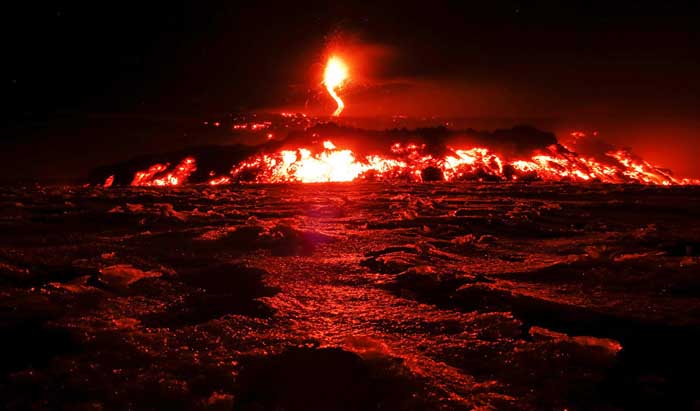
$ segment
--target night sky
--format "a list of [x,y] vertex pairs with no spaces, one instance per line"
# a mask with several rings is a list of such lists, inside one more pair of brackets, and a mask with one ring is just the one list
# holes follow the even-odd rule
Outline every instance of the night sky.
[[[362,78],[348,92],[348,115],[436,115],[498,120],[506,127],[523,121],[558,133],[575,127],[598,131],[611,142],[632,147],[639,154],[682,175],[699,177],[700,93],[700,7],[697,2],[569,2],[547,1],[379,3],[364,5],[334,2],[318,5],[291,2],[242,5],[234,1],[182,2],[57,2],[6,6],[1,15],[3,60],[0,86],[3,103],[1,172],[5,178],[79,177],[95,166],[161,147],[199,144],[196,135],[178,135],[178,124],[240,110],[321,105],[316,75],[329,44],[354,44],[359,51],[367,50]],[[143,126],[143,120],[165,122],[168,126]]]

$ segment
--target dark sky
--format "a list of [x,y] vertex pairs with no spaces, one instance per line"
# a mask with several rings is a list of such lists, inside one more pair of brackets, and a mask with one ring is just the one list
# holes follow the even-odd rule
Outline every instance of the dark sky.
[[[350,93],[349,115],[383,114],[442,115],[503,119],[503,124],[524,120],[560,132],[576,126],[600,131],[615,143],[632,146],[641,155],[680,173],[700,177],[699,156],[700,9],[699,2],[552,1],[408,2],[374,2],[370,5],[336,2],[321,4],[223,1],[151,2],[74,2],[56,1],[6,6],[1,14],[3,66],[0,81],[2,104],[2,169],[5,176],[41,176],[50,168],[55,175],[84,173],[86,169],[134,151],[161,145],[164,132],[94,127],[94,118],[147,118],[198,119],[232,110],[301,105],[313,98],[318,62],[330,42],[339,37],[387,51]],[[197,144],[196,139],[180,140],[179,144]]]

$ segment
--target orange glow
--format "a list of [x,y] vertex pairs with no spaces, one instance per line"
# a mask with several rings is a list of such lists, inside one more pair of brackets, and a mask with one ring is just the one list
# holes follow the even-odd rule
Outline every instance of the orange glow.
[[[538,180],[558,182],[597,182],[618,184],[631,183],[658,185],[699,185],[700,180],[675,178],[669,171],[658,168],[623,149],[607,152],[599,158],[584,157],[557,144],[531,152],[528,156],[509,157],[484,147],[447,147],[440,156],[428,152],[425,144],[405,143],[395,143],[382,153],[360,155],[347,148],[339,148],[329,139],[308,147],[287,148],[277,152],[255,155],[233,167],[229,175],[217,177],[212,170],[206,183],[211,186],[224,185],[235,182],[272,183],[298,182],[302,183],[345,182],[364,180],[409,181],[415,182],[440,180],[445,181],[526,181]],[[155,164],[146,170],[136,172],[131,186],[175,186],[183,184],[196,169],[196,160],[188,156],[175,167],[169,170],[169,164]],[[109,188],[115,180],[111,175],[102,185]]]
[[338,149],[329,139],[315,150],[306,147],[255,156],[235,167],[231,173],[234,180],[262,183],[298,182],[306,183],[329,182],[343,182],[366,179],[422,181],[425,170],[429,167],[440,171],[443,181],[481,180],[485,179],[505,181],[528,180],[536,179],[550,181],[659,184],[657,185],[698,184],[699,180],[679,179],[660,169],[640,160],[634,160],[631,154],[623,150],[607,153],[604,159],[598,160],[583,157],[555,145],[533,152],[531,156],[524,158],[508,158],[483,147],[456,148],[448,147],[444,156],[437,158],[424,152],[425,145],[394,143],[388,155],[375,154],[362,157],[347,149]]
[[114,175],[110,175],[105,181],[103,185],[103,188],[108,188],[112,186],[114,182]]
[[607,155],[616,159],[624,166],[622,173],[626,176],[648,184],[660,184],[665,185],[678,184],[688,180],[678,180],[664,172],[659,170],[645,161],[641,160],[637,160],[632,157],[630,153],[624,150],[618,150],[618,151],[607,153]]
[[286,182],[290,181],[307,182],[340,182],[351,181],[355,179],[366,170],[365,166],[356,160],[351,150],[336,150],[332,142],[326,140],[323,144],[324,148],[320,153],[313,154],[309,149],[301,148],[294,150],[284,150],[273,156],[264,155],[243,163],[232,172],[235,177],[246,170],[258,170],[265,175],[258,175],[260,182]]
[[344,101],[338,96],[336,89],[340,89],[349,78],[348,66],[337,56],[331,56],[328,61],[325,68],[323,83],[331,97],[337,102],[337,108],[332,115],[338,117],[345,107]]
[[184,183],[187,179],[196,169],[196,162],[194,158],[188,157],[183,160],[172,170],[168,171],[168,164],[156,164],[152,166],[147,170],[137,172],[130,186],[176,186]]
[[208,181],[208,184],[213,186],[229,184],[230,182],[230,178],[226,176],[222,176],[220,177],[214,178]]

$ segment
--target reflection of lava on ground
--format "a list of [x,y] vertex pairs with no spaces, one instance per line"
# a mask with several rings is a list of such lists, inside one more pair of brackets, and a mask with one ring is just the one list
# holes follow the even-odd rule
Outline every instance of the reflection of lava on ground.
[[[684,375],[697,369],[700,319],[700,220],[700,192],[697,188],[584,184],[445,183],[404,185],[355,182],[351,184],[189,186],[170,188],[2,188],[0,201],[3,234],[0,238],[0,322],[4,343],[0,389],[6,409],[148,409],[388,409],[591,409],[688,408],[699,403],[693,380]],[[185,162],[169,178],[182,178],[191,163]]]

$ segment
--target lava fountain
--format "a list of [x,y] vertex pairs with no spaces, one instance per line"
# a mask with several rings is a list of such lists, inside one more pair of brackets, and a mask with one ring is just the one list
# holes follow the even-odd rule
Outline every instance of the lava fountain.
[[338,95],[336,89],[340,89],[349,78],[348,69],[347,65],[345,64],[343,60],[336,56],[331,56],[328,61],[325,69],[323,83],[326,87],[327,91],[337,104],[337,108],[332,115],[336,117],[340,115],[345,106],[344,102]]

